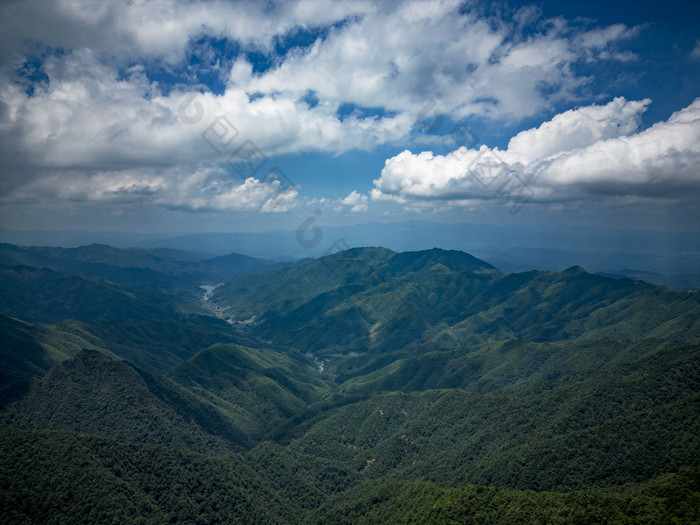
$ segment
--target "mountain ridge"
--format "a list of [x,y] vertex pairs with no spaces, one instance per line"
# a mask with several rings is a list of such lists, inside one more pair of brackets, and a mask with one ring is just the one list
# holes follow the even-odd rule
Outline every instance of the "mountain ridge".
[[274,267],[245,279],[233,280],[213,292],[212,300],[232,322],[251,321],[244,325],[247,332],[284,346],[306,348],[314,354],[329,358],[341,356],[335,349],[340,345],[345,348],[343,355],[353,352],[368,354],[391,351],[412,351],[429,346],[448,349],[493,340],[503,340],[520,337],[537,341],[552,341],[580,337],[654,337],[680,339],[700,337],[700,298],[696,295],[626,279],[614,279],[589,273],[578,265],[561,272],[539,271],[507,274],[480,260],[458,251],[432,250],[399,254],[382,248],[358,248],[280,268]]
[[[651,523],[692,523],[700,496],[695,483],[700,467],[700,296],[642,282],[595,275],[576,265],[561,271],[504,272],[471,254],[438,248],[400,253],[381,247],[353,248],[302,261],[256,266],[240,272],[198,274],[184,280],[170,276],[184,261],[161,263],[161,269],[123,268],[103,262],[77,263],[74,257],[109,258],[112,252],[103,246],[74,251],[60,271],[23,265],[5,270],[2,302],[13,317],[1,316],[0,373],[11,381],[0,393],[0,439],[6,453],[0,464],[0,516],[22,523],[36,508],[59,521],[79,510],[95,522],[168,521],[298,523],[377,522],[447,512],[459,523],[476,517],[504,522],[586,516],[589,521],[634,516]],[[60,506],[47,507],[21,480],[38,487]],[[156,260],[144,254],[121,253],[125,260]],[[240,259],[236,255],[214,261],[225,268]],[[113,488],[114,497],[90,486]],[[93,479],[89,487],[77,484],[76,479]],[[220,274],[222,282],[198,279]],[[76,309],[62,308],[64,300],[73,301]]]

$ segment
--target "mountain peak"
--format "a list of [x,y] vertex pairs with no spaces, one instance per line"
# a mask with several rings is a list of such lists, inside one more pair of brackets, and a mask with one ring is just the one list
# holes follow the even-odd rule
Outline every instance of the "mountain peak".
[[398,269],[409,271],[415,271],[425,268],[429,268],[439,263],[450,270],[459,272],[481,270],[497,270],[494,266],[467,253],[456,250],[446,250],[438,248],[433,248],[428,250],[409,252],[403,252],[396,255],[390,263]]
[[355,247],[322,256],[317,260],[326,265],[332,262],[335,266],[349,263],[380,263],[391,259],[397,255],[396,252],[381,246],[378,247],[372,246],[370,247]]

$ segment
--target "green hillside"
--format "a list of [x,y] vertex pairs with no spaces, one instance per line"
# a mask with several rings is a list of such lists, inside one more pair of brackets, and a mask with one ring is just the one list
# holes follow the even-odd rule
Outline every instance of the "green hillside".
[[58,351],[53,352],[48,350],[37,341],[36,328],[31,324],[1,315],[0,316],[0,368],[0,407],[27,388],[29,382],[34,378],[40,378],[56,363],[68,357],[65,353]]
[[211,457],[162,446],[124,443],[66,432],[30,431],[7,428],[0,430],[0,446],[3,451],[0,460],[0,522],[17,524],[78,522],[99,524],[228,523],[286,524],[296,522],[295,505],[267,488],[260,475],[250,468],[239,455]]
[[694,340],[700,338],[700,295],[625,279],[614,279],[590,274],[577,266],[562,272],[528,272],[520,274],[504,274],[486,263],[462,253],[439,250],[398,254],[384,249],[357,249],[279,269],[272,267],[251,278],[236,280],[216,290],[212,299],[234,321],[245,321],[247,332],[275,344],[307,352],[328,360],[328,369],[342,377],[394,363],[401,358],[438,350],[451,351],[469,351],[483,342],[525,339],[539,342],[607,338],[623,340],[651,337],[675,341]]
[[595,487],[612,487],[675,471],[680,464],[700,467],[700,420],[697,407],[700,400],[697,371],[684,378],[684,367],[698,358],[697,349],[689,360],[680,360],[660,377],[644,372],[633,372],[620,379],[612,374],[565,387],[540,382],[511,394],[500,390],[486,394],[471,393],[460,389],[436,390],[406,394],[393,392],[379,395],[329,411],[309,428],[292,429],[285,435],[291,449],[329,459],[338,458],[351,465],[368,479],[423,479],[450,486],[472,483],[533,490],[578,490]]
[[[94,246],[71,250],[2,246],[0,313],[0,412],[0,522],[195,523],[698,523],[700,486],[700,295],[635,281],[590,274],[578,266],[562,272],[505,273],[463,252],[439,250],[399,253],[383,248],[359,248],[296,263],[266,265],[234,255],[213,259]],[[221,285],[205,297],[201,284]]]
[[203,400],[220,408],[252,444],[261,441],[274,426],[302,411],[309,404],[324,398],[330,391],[328,382],[321,377],[310,359],[292,354],[284,354],[268,349],[219,344],[206,349],[167,372],[166,376]]
[[141,371],[122,361],[114,361],[97,351],[85,350],[74,357],[55,366],[40,380],[35,380],[24,397],[20,400],[7,405],[0,415],[4,426],[39,429],[65,430],[113,438],[120,442],[162,444],[178,449],[185,449],[211,453],[241,449],[247,440],[226,417],[212,405],[200,401],[194,396],[168,381]]
[[124,359],[145,370],[155,372],[162,372],[185,361],[204,348],[219,342],[239,342],[244,343],[249,340],[243,335],[236,333],[234,329],[222,320],[204,315],[191,315],[173,319],[155,320],[125,320],[90,323],[68,320],[50,325],[42,325],[42,333],[38,338],[45,347],[61,349],[65,353],[72,355],[83,348],[98,349],[104,353]]
[[109,440],[60,432],[1,429],[0,444],[4,453],[0,459],[0,520],[4,523],[64,523],[67,517],[91,523],[208,523],[303,524],[458,523],[554,523],[693,524],[699,520],[700,488],[698,471],[687,469],[615,491],[536,492],[477,486],[444,489],[432,483],[407,481],[377,485],[364,484],[337,494],[324,494],[321,503],[313,510],[304,508],[314,496],[314,492],[296,493],[298,484],[313,488],[312,480],[304,479],[304,465],[295,465],[294,484],[286,485],[272,473],[250,464],[250,460],[237,455],[210,457],[159,446],[122,444]]
[[89,321],[111,321],[121,319],[144,319],[173,318],[176,314],[168,305],[170,297],[164,294],[137,294],[128,289],[102,281],[84,278],[71,274],[47,269],[24,266],[0,266],[0,284],[4,292],[0,296],[0,313],[34,322],[49,323],[69,319]]
[[363,486],[347,494],[333,498],[316,514],[319,524],[343,525],[391,523],[402,524],[495,524],[510,525],[516,523],[541,524],[578,524],[601,523],[633,524],[696,523],[700,518],[700,488],[698,471],[684,470],[677,474],[666,475],[619,492],[607,492],[591,490],[564,493],[550,492],[517,491],[494,487],[474,486],[446,489],[430,483],[416,482],[401,482]]
[[155,320],[129,320],[89,323],[72,320],[67,320],[52,324],[33,324],[0,315],[0,328],[3,336],[0,340],[0,373],[5,374],[7,381],[41,377],[51,366],[76,354],[83,349],[94,349],[112,357],[124,359],[147,371],[160,372],[185,361],[198,352],[216,343],[249,342],[245,335],[239,334],[229,325],[222,320],[202,315],[187,316],[177,319]]

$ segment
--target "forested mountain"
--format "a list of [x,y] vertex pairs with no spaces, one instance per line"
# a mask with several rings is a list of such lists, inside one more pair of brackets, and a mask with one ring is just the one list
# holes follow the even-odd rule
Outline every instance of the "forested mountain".
[[700,337],[700,296],[627,279],[613,279],[590,274],[580,267],[573,267],[563,272],[529,272],[518,274],[505,274],[486,263],[461,252],[436,250],[398,254],[382,248],[352,249],[278,270],[274,269],[232,282],[216,290],[212,299],[222,306],[225,314],[236,320],[251,320],[245,325],[250,332],[278,344],[302,348],[328,360],[331,368],[346,373],[350,362],[355,370],[364,363],[395,362],[395,355],[421,355],[428,351],[462,350],[484,342],[526,339],[538,342],[598,338],[632,339],[652,337],[681,341]]
[[12,398],[17,392],[25,389],[31,379],[41,377],[54,365],[61,360],[66,359],[68,355],[60,353],[53,353],[46,349],[36,340],[35,327],[28,323],[0,315],[0,367],[0,398],[3,404]]
[[141,371],[125,362],[112,360],[98,351],[84,349],[76,356],[53,367],[42,379],[34,381],[26,395],[18,402],[8,405],[3,412],[3,425],[24,428],[66,430],[109,437],[125,443],[136,442],[168,445],[175,448],[209,452],[224,452],[238,449],[244,439],[228,419],[223,418],[213,406],[200,402],[191,394],[179,388],[171,382]]
[[292,353],[285,354],[264,348],[248,348],[238,345],[217,344],[198,353],[186,362],[171,369],[165,375],[205,401],[211,403],[225,413],[246,437],[251,446],[266,437],[270,429],[303,410],[308,404],[325,398],[330,390],[329,381],[319,374],[313,364],[302,356]]
[[0,260],[4,265],[43,267],[85,276],[93,276],[124,284],[154,285],[159,284],[201,284],[202,280],[214,281],[229,278],[238,273],[268,265],[266,261],[235,253],[216,257],[197,257],[192,253],[173,250],[156,250],[118,249],[107,245],[97,244],[75,248],[41,247],[21,247],[0,242]]
[[2,272],[0,361],[1,521],[14,523],[84,519],[94,523],[453,523],[696,523],[700,514],[700,295],[630,280],[594,275],[577,266],[562,272],[506,273],[463,252],[439,250],[397,253],[380,247],[353,249],[315,259],[271,265],[236,254],[210,259],[166,251],[119,250],[99,245],[69,250],[0,246]]

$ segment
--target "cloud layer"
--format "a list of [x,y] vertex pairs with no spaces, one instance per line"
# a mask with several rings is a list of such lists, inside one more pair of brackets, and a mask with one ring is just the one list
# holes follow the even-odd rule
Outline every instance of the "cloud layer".
[[[248,140],[266,157],[301,152],[341,153],[406,142],[416,130],[416,118],[425,104],[439,96],[441,110],[455,122],[470,116],[511,123],[550,110],[563,101],[576,100],[591,78],[575,73],[574,64],[635,59],[620,46],[640,31],[623,25],[593,27],[574,25],[562,19],[544,19],[535,8],[523,8],[498,18],[456,1],[364,2],[189,2],[26,1],[5,2],[0,11],[0,168],[4,174],[0,189],[4,201],[28,201],[39,196],[100,202],[129,199],[194,210],[239,210],[287,211],[299,203],[299,187],[280,195],[265,177],[265,169],[236,179],[225,169],[232,153]],[[422,187],[415,172],[399,183],[393,173],[400,161],[388,162],[375,195],[401,199],[435,197],[443,187],[445,194],[468,195],[458,176],[442,180],[456,169],[435,156],[430,162],[419,156],[437,182]],[[589,124],[599,117],[576,112],[581,131],[570,132],[568,150],[585,135],[591,143],[628,133],[640,111],[627,103],[621,129]],[[520,134],[513,139],[512,154],[524,165],[551,153],[546,139]],[[184,98],[205,78],[207,84],[194,101],[202,107],[201,119],[186,123],[177,115]],[[215,148],[209,139],[214,121],[224,115],[235,129],[236,139]],[[353,192],[340,203],[358,212],[367,209],[367,197]],[[565,113],[538,132],[559,135],[569,120]],[[541,180],[556,180],[557,164],[552,160],[550,169],[536,174]],[[591,181],[592,175],[581,171],[577,177]]]

